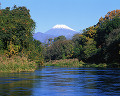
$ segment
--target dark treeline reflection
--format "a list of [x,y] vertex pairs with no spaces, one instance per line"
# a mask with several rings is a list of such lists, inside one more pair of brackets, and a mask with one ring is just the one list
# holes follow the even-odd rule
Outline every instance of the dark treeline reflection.
[[1,73],[0,74],[0,96],[30,96],[31,94],[31,88],[33,88],[33,83],[34,81],[33,82],[34,76],[29,75],[32,73],[3,73],[5,74]]

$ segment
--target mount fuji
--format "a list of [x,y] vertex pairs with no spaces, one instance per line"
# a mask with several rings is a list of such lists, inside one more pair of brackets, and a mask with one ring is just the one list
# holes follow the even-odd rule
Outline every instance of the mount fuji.
[[34,34],[33,37],[33,38],[42,42],[42,43],[46,43],[49,38],[53,38],[54,40],[54,38],[62,35],[66,37],[67,39],[71,39],[73,35],[78,33],[78,32],[71,28],[67,26],[62,24],[63,25],[57,25],[59,24],[56,25],[52,28],[46,32],[44,33],[39,32]]
[[62,35],[66,37],[67,39],[71,38],[74,34],[79,33],[77,32],[71,28],[65,25],[55,25],[54,27],[46,32],[45,33],[45,34],[49,34],[52,35],[57,36],[57,37]]

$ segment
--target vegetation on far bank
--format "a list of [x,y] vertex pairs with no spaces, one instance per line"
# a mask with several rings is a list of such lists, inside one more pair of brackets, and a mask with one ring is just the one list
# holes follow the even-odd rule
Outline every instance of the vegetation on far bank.
[[56,60],[52,60],[48,62],[45,63],[44,66],[52,66],[65,67],[81,67],[94,68],[120,68],[120,64],[118,63],[108,63],[110,64],[105,63],[101,63],[97,64],[93,63],[84,63],[83,61],[79,61],[76,57],[76,59],[64,59]]
[[104,64],[91,64],[85,63],[82,61],[77,60],[79,59],[63,59],[59,60],[53,60],[45,63],[45,66],[53,66],[66,67],[95,67],[93,68],[98,67],[100,68],[101,67],[105,68],[108,67],[107,64],[103,63]]
[[[30,15],[30,10],[23,6],[24,7],[17,7],[16,4],[13,8],[7,7],[4,9],[0,10],[0,63],[0,71],[7,71],[11,72],[16,71],[32,71],[36,69],[36,64],[42,66],[52,66],[61,66],[68,67],[66,66],[73,67],[71,66],[78,67],[104,67],[108,66],[112,67],[116,66],[119,67],[120,65],[120,10],[114,10],[106,14],[105,17],[101,17],[96,25],[90,26],[90,27],[83,30],[83,33],[77,34],[74,35],[71,40],[67,40],[64,36],[60,36],[53,39],[51,38],[47,39],[49,40],[48,44],[43,44],[39,41],[34,39],[33,36],[35,27],[35,23],[32,19]],[[48,63],[43,63],[43,62],[47,62]]]

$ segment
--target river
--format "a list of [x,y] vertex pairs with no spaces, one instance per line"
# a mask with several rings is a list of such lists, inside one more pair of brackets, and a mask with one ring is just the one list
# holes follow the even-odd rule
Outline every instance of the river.
[[120,96],[120,69],[104,68],[70,68],[52,67],[47,67],[38,69],[34,72],[30,72],[12,73],[0,73],[0,96]]

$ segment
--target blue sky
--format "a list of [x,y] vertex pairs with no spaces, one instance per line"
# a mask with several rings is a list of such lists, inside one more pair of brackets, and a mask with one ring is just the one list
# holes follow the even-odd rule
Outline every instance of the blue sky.
[[96,24],[101,16],[103,16],[104,18],[105,13],[106,15],[108,11],[117,10],[115,9],[120,9],[120,0],[0,0],[2,9],[3,9],[6,7],[13,7],[14,5],[21,6],[26,6],[30,11],[31,17],[36,23],[36,28],[35,32],[45,32],[54,26],[54,25],[59,24],[64,24],[68,26],[77,31],[79,31]]

